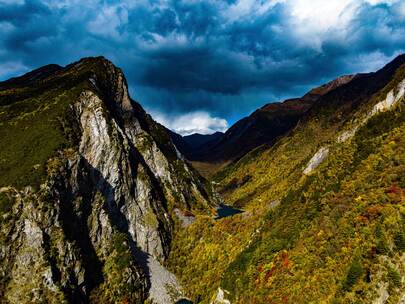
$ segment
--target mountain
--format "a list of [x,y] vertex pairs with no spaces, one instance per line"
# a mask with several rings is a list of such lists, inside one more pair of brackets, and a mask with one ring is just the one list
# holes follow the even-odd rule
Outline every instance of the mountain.
[[176,235],[168,261],[171,269],[185,286],[187,295],[197,303],[400,303],[405,300],[403,291],[405,272],[404,256],[405,248],[405,55],[401,55],[377,72],[357,75],[349,81],[334,88],[315,100],[292,129],[276,138],[271,146],[263,145],[252,150],[224,168],[213,177],[213,182],[225,203],[244,212],[220,219],[212,219],[200,214],[191,226]]
[[196,133],[191,135],[183,136],[183,138],[188,145],[192,147],[200,148],[209,143],[216,142],[217,142],[223,138],[224,134],[224,133],[218,131],[212,134],[209,134],[205,135]]
[[[377,72],[343,77],[310,91],[302,97],[264,106],[230,128],[225,134],[181,136],[156,123],[128,94],[127,84],[122,71],[103,57],[86,58],[65,67],[49,65],[0,83],[0,303],[213,303],[403,303],[405,270],[405,55],[401,55]],[[220,170],[208,180],[203,179],[188,163],[184,155],[196,165],[225,162]]]
[[179,149],[189,160],[194,161],[208,163],[227,163],[238,159],[251,150],[263,144],[270,145],[274,144],[278,138],[293,129],[306,112],[322,97],[336,88],[349,82],[357,76],[351,75],[347,75],[338,78],[326,84],[312,90],[300,98],[290,99],[283,102],[269,103],[257,110],[247,117],[240,120],[230,127],[224,134],[206,135],[195,134],[183,138],[185,142],[181,142],[178,138],[173,141]]
[[211,145],[216,143],[222,139],[225,133],[220,132],[216,132],[212,134],[205,135],[196,133],[190,135],[182,136],[170,130],[167,131],[170,136],[174,144],[179,150],[187,159],[192,160],[194,155],[201,149],[206,149],[207,145],[211,146]]
[[17,88],[21,86],[35,85],[38,82],[64,69],[60,66],[55,64],[50,64],[45,66],[44,66],[27,73],[21,76],[9,79],[0,83],[0,88],[1,90],[13,88]]
[[172,240],[181,226],[176,214],[196,212],[208,214],[215,201],[211,195],[211,188],[179,155],[164,128],[155,122],[128,94],[127,83],[121,70],[102,57],[84,59],[64,67],[49,65],[12,79],[0,83],[0,293],[0,303],[142,303],[148,298],[157,303],[172,303],[181,296],[181,290],[175,278],[162,265],[169,255]]

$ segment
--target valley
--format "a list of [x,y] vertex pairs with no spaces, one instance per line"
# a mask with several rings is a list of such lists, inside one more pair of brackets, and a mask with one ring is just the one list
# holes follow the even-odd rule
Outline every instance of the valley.
[[169,260],[170,268],[187,287],[190,298],[197,303],[401,303],[405,298],[402,288],[405,264],[403,246],[405,226],[404,215],[405,140],[403,79],[405,75],[403,55],[375,73],[358,75],[342,83],[320,98],[301,116],[297,124],[280,137],[274,138],[274,144],[264,139],[258,146],[215,173],[212,178],[217,190],[229,205],[243,209],[243,213],[214,221],[205,216],[197,216],[196,221],[176,238]]
[[129,94],[126,79],[122,71],[104,57],[89,57],[65,66],[50,65],[0,83],[0,303],[193,303],[216,304],[241,303],[404,303],[405,246],[405,55],[401,55],[376,72],[344,76],[311,90],[302,97],[265,105],[238,121],[223,134],[181,136],[156,122]]

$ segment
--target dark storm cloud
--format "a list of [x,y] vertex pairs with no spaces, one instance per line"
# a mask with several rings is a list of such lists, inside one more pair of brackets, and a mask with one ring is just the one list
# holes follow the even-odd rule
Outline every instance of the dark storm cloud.
[[[239,1],[152,1],[142,0],[135,3],[128,1],[81,1],[75,0],[53,1],[24,1],[0,0],[0,80],[51,62],[65,64],[85,56],[103,55],[124,69],[133,95],[152,112],[170,115],[196,111],[204,111],[216,116],[234,119],[269,101],[302,94],[309,88],[342,74],[375,69],[405,49],[405,5],[403,1],[353,0],[332,0],[327,3],[317,0],[255,1],[251,0]],[[337,6],[336,11],[328,9],[327,5]]]

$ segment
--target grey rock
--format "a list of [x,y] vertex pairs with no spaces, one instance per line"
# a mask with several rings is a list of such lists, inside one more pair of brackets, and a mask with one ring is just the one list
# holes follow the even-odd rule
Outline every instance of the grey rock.
[[[0,244],[0,297],[11,303],[27,303],[36,302],[59,303],[65,302],[84,303],[91,301],[90,292],[101,294],[107,291],[114,294],[115,301],[120,301],[126,286],[131,286],[133,299],[142,304],[150,293],[157,303],[169,303],[168,292],[156,294],[161,285],[169,285],[181,295],[181,288],[173,274],[164,269],[161,264],[169,254],[171,240],[175,232],[172,217],[174,207],[190,208],[197,204],[209,206],[211,202],[198,175],[183,160],[165,132],[140,106],[129,97],[125,78],[121,71],[106,60],[101,60],[101,65],[106,77],[91,76],[89,80],[89,89],[84,90],[70,108],[78,142],[76,146],[62,151],[49,161],[47,180],[37,192],[30,187],[19,191],[12,188],[1,188],[16,199],[9,220],[0,225],[0,238],[7,241]],[[135,255],[141,250],[150,258],[144,269]],[[113,255],[131,253],[132,258],[124,262]],[[120,282],[112,281],[117,274],[122,278]],[[71,67],[73,69],[86,63],[82,61]],[[110,269],[121,269],[116,273]]]
[[310,160],[307,165],[303,172],[306,175],[308,175],[312,173],[322,162],[325,159],[329,153],[329,148],[325,147],[323,147],[319,149]]

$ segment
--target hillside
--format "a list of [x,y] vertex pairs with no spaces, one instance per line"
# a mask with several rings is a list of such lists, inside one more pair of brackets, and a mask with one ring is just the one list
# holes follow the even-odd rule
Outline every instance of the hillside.
[[195,211],[208,214],[214,202],[210,188],[193,169],[181,159],[164,128],[158,124],[134,101],[129,97],[125,78],[121,70],[102,57],[83,59],[65,67],[50,65],[40,68],[22,76],[0,83],[0,299],[1,303],[141,303],[148,298],[156,303],[173,303],[182,296],[182,289],[175,277],[162,266],[170,251],[172,239],[180,228],[176,214]]
[[210,146],[218,142],[224,137],[224,133],[220,132],[216,132],[212,134],[200,134],[196,133],[190,135],[182,136],[170,130],[166,130],[172,139],[173,143],[184,156],[189,160],[193,160],[194,156],[198,151],[207,149],[207,145]]
[[[221,304],[228,303],[400,303],[404,302],[405,251],[405,55],[401,55],[378,72],[342,77],[312,90],[300,98],[265,105],[230,128],[225,134],[180,136],[157,123],[128,95],[127,84],[122,71],[103,57],[86,58],[65,67],[49,65],[0,83],[0,303],[191,303]],[[210,148],[211,156],[192,163],[209,176],[222,163],[222,169],[209,180],[202,179],[178,150],[190,149],[186,157],[192,160],[196,146],[200,152]]]
[[202,163],[208,164],[217,164],[216,168],[220,168],[219,164],[229,163],[238,159],[253,149],[265,144],[270,146],[276,142],[278,138],[293,129],[306,112],[321,98],[329,92],[344,84],[349,82],[356,76],[347,74],[317,88],[313,89],[300,98],[290,99],[283,102],[268,103],[247,117],[243,118],[230,127],[224,134],[220,133],[216,133],[211,135],[202,135],[198,134],[182,137],[183,141],[176,136],[172,135],[173,141],[181,152],[185,155],[188,160],[197,162],[197,168],[201,168]]
[[186,287],[189,297],[199,303],[247,303],[402,303],[405,299],[404,289],[405,265],[404,259],[405,237],[405,55],[401,55],[378,72],[357,75],[354,79],[331,90],[316,101],[299,120],[295,128],[275,141],[271,147],[263,145],[253,150],[218,173],[214,179],[217,190],[221,193],[226,203],[243,209],[243,213],[217,220],[203,215],[197,217],[196,221],[176,237],[169,261],[170,269],[175,272]]

